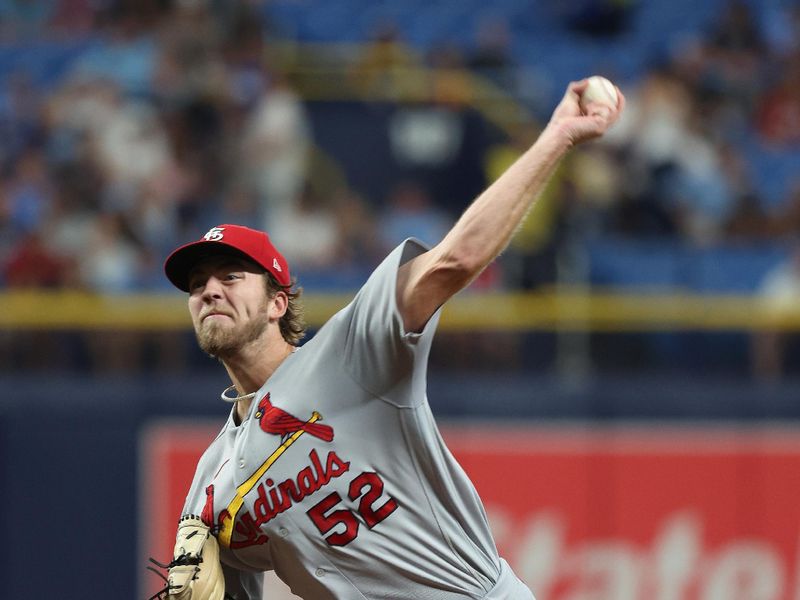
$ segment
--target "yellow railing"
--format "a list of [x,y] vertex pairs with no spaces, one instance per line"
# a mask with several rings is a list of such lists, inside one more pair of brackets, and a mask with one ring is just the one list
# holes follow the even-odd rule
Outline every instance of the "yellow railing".
[[[680,294],[629,294],[571,289],[566,291],[530,293],[463,293],[446,304],[440,328],[449,331],[495,331],[500,330],[583,331],[753,330],[767,328],[800,330],[800,305],[778,311],[756,298],[748,296],[716,296]],[[8,292],[0,293],[0,330],[48,330],[137,329],[182,330],[191,328],[185,297],[178,294],[140,294],[105,296],[76,292]],[[305,294],[304,299],[309,326],[318,327],[350,300],[353,294]]]
[[280,66],[294,87],[306,101],[332,101],[353,100],[375,102],[397,102],[407,104],[436,101],[469,106],[481,113],[487,120],[508,133],[512,133],[520,122],[530,122],[534,120],[531,112],[515,98],[513,90],[506,90],[466,68],[443,69],[426,66],[424,58],[410,48],[396,48],[395,63],[370,63],[371,44],[324,43],[318,44],[272,43],[269,47],[270,59]]

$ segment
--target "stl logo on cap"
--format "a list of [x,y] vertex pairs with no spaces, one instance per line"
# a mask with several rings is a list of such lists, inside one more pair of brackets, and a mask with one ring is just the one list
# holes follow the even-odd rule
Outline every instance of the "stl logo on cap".
[[222,232],[226,229],[222,227],[213,227],[203,236],[205,240],[210,241],[214,241],[214,242],[222,240],[224,236]]

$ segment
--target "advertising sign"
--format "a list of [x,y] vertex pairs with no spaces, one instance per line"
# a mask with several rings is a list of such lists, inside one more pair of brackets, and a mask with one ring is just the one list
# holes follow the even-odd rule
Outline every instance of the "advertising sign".
[[[485,504],[500,553],[541,600],[800,600],[800,430],[775,427],[667,427],[662,425],[598,427],[508,427],[475,425],[444,427],[443,432],[448,445],[472,479]],[[171,556],[176,524],[198,457],[218,431],[220,424],[169,422],[155,424],[141,435],[141,509],[149,524],[140,541],[142,566],[149,555],[163,561]],[[281,582],[269,580],[271,598],[292,598]],[[152,595],[159,583],[154,575],[143,575],[141,590]]]

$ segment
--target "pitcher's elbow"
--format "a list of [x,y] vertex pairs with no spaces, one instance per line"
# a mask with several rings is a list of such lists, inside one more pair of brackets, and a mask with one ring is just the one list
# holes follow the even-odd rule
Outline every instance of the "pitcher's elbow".
[[448,278],[465,286],[470,281],[476,277],[485,266],[485,263],[481,256],[474,252],[463,249],[461,250],[448,252],[440,266],[442,272],[446,273]]

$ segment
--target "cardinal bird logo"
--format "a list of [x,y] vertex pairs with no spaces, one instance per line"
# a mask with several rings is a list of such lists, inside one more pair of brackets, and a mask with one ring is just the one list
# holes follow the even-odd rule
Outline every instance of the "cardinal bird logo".
[[259,403],[255,416],[259,421],[260,428],[266,433],[280,435],[282,440],[295,432],[302,431],[327,442],[331,442],[334,437],[333,427],[313,422],[321,418],[317,412],[313,414],[318,418],[303,421],[271,403],[269,392]]

